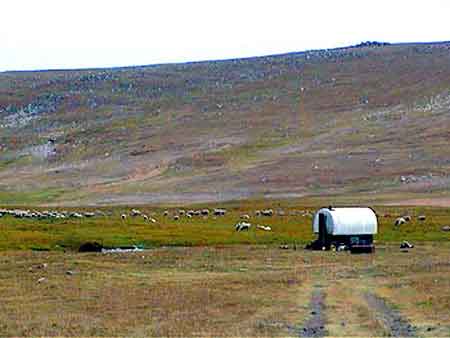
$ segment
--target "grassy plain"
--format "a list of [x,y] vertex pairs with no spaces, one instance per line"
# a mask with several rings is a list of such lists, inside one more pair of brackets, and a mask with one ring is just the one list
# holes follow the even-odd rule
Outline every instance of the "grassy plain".
[[[53,219],[41,220],[17,218],[6,216],[0,219],[0,250],[23,249],[48,250],[76,250],[83,242],[96,241],[106,246],[142,245],[147,248],[163,246],[191,246],[245,244],[276,244],[295,243],[304,244],[314,238],[311,229],[312,213],[318,208],[312,205],[318,201],[312,201],[301,207],[293,200],[266,201],[262,200],[228,202],[215,205],[227,208],[227,216],[219,217],[211,216],[207,217],[195,216],[193,218],[181,217],[176,222],[173,218],[179,208],[169,208],[142,206],[137,208],[156,219],[156,224],[145,221],[143,217],[129,217],[123,221],[119,215],[130,212],[132,206],[73,209],[59,209],[60,211],[67,210],[101,211],[104,215],[92,218],[76,219]],[[450,224],[450,208],[419,207],[375,206],[379,221],[379,233],[375,239],[381,243],[398,242],[405,240],[442,242],[450,240],[450,233],[441,231],[442,226]],[[256,230],[254,226],[249,232],[236,232],[233,227],[243,214],[250,214],[253,225],[270,225],[274,231],[268,232]],[[412,221],[403,227],[393,227],[395,218],[403,215],[412,215]],[[272,207],[276,215],[272,217],[254,217],[256,210]],[[417,215],[427,215],[426,221],[418,221]],[[193,209],[200,209],[208,205],[194,205]],[[169,216],[163,216],[164,209],[169,211]],[[304,212],[310,212],[305,217]],[[184,210],[190,210],[187,206]]]
[[[7,216],[0,218],[0,336],[299,336],[319,328],[312,327],[317,310],[312,304],[312,297],[319,292],[324,305],[319,314],[324,334],[332,336],[378,336],[395,334],[396,330],[409,328],[413,334],[421,336],[450,336],[449,233],[441,231],[441,227],[450,223],[450,210],[442,208],[418,207],[376,207],[380,223],[376,252],[371,255],[352,255],[346,252],[311,252],[303,249],[303,244],[311,239],[311,218],[300,214],[306,210],[315,211],[314,200],[301,205],[295,200],[282,200],[270,205],[267,201],[254,200],[221,204],[228,209],[228,216],[174,220],[161,214],[165,208],[148,206],[139,208],[157,219],[158,223],[146,223],[141,217],[121,221],[120,214],[130,210],[131,206],[100,208],[107,215],[78,220],[44,221],[18,219]],[[108,246],[144,244],[148,250],[132,253],[76,253],[79,243],[96,240]],[[250,222],[272,226],[273,231],[236,233],[233,225],[243,213],[252,215]],[[285,216],[253,217],[254,210],[270,206],[276,211],[284,210]],[[393,226],[394,217],[411,214],[413,221],[399,228]],[[397,247],[400,240],[409,240],[417,246],[405,253]],[[368,300],[369,295],[384,305],[375,307]],[[402,320],[392,324],[388,319],[393,313]],[[419,214],[428,216],[422,223],[416,219]],[[281,250],[279,244],[289,244],[289,249]],[[168,208],[172,215],[178,209]]]

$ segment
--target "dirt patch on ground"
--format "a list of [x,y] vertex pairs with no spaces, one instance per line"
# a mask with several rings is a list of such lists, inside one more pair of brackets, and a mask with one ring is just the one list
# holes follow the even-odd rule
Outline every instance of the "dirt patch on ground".
[[398,311],[389,306],[383,299],[371,293],[366,293],[364,296],[370,308],[374,310],[376,313],[377,320],[383,325],[388,332],[390,336],[399,337],[416,337],[416,329],[404,318],[400,315]]
[[309,320],[305,323],[303,327],[300,331],[300,337],[323,337],[327,335],[327,331],[325,329],[325,324],[326,320],[325,313],[325,295],[323,291],[319,289],[317,289],[313,292],[310,304],[311,313],[310,311],[311,316]]
[[447,198],[434,198],[412,199],[385,203],[385,205],[394,206],[424,206],[445,207],[450,207],[450,197],[445,197]]

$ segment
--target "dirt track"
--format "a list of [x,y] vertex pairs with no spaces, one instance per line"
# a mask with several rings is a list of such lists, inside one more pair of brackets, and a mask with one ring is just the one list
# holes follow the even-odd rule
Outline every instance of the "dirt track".
[[379,323],[389,332],[389,336],[400,337],[412,337],[416,336],[415,328],[404,318],[395,310],[386,303],[383,299],[372,293],[368,293],[364,295],[370,308],[372,308],[376,313],[377,320],[382,323]]
[[322,337],[327,335],[327,332],[325,328],[326,317],[325,316],[325,295],[323,291],[317,288],[313,293],[311,299],[310,305],[311,313],[311,318],[306,322],[304,326],[300,332],[300,337]]

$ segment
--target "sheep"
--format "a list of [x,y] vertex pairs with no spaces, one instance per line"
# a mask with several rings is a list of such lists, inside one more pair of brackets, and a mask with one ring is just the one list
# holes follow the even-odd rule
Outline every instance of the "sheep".
[[209,209],[202,209],[201,211],[201,215],[206,216],[208,216],[210,212]]
[[255,213],[255,214],[257,217],[261,216],[261,211],[260,210],[256,210]]
[[176,221],[179,220],[180,217],[177,215],[176,215],[172,218]]
[[126,220],[127,216],[126,214],[121,214],[121,218],[122,220]]
[[426,220],[426,216],[424,215],[419,215],[418,218],[419,221],[425,221]]
[[261,212],[263,216],[273,216],[274,213],[272,209],[267,209],[265,210],[264,210]]
[[247,214],[243,214],[245,215],[241,215],[240,218],[242,219],[249,220],[250,218],[251,217]]
[[142,214],[141,211],[140,211],[136,209],[132,209],[130,213],[130,215],[134,217],[136,216],[140,216]]
[[168,216],[169,215],[169,211],[167,210],[165,210],[163,214],[164,216]]
[[218,209],[214,209],[214,215],[217,216],[224,216],[226,212],[226,210],[224,209],[220,209],[216,208]]
[[410,222],[411,220],[411,216],[407,215],[402,217],[406,222]]
[[258,230],[259,229],[265,231],[270,231],[272,230],[270,226],[264,226],[258,225],[256,226]]
[[185,210],[181,209],[179,211],[178,209],[178,214],[181,216],[185,215],[186,211],[185,213]]
[[148,221],[149,219],[150,218],[146,215],[144,214],[142,215],[145,221]]
[[[90,217],[94,217],[95,215],[95,213],[91,212],[86,212],[85,211],[84,216],[89,218]],[[62,216],[64,216],[63,214]]]
[[414,248],[414,245],[406,241],[403,241],[400,246],[400,249],[407,249]]
[[196,216],[200,216],[201,215],[201,211],[199,210],[195,210],[193,215]]
[[150,217],[149,219],[151,223],[155,223],[158,221],[155,219]]
[[245,231],[243,230],[248,231],[250,229],[251,225],[250,223],[244,222],[238,222],[235,226],[235,230],[238,231]]
[[394,225],[397,226],[401,225],[406,223],[406,220],[402,217],[400,217],[396,219]]
[[191,219],[192,218],[192,214],[188,213],[186,215],[187,218]]
[[[77,218],[83,218],[83,215],[79,213],[75,212],[74,212],[70,214],[70,217]],[[55,215],[53,214],[49,215],[52,217],[55,217]]]

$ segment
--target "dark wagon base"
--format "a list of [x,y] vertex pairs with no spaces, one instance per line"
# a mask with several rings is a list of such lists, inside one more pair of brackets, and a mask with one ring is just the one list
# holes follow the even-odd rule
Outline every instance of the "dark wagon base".
[[343,235],[337,236],[326,234],[319,234],[319,238],[307,246],[307,249],[318,250],[330,250],[332,246],[338,249],[342,247],[349,250],[353,253],[372,253],[376,250],[373,244],[373,235],[353,235],[345,236]]

